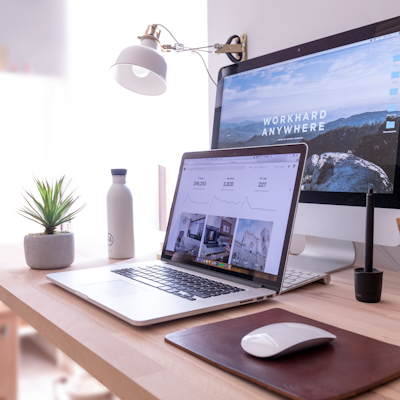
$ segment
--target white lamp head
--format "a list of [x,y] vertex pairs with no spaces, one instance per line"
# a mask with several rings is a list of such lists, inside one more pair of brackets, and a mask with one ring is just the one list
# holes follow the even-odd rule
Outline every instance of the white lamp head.
[[120,85],[129,90],[140,94],[151,95],[161,95],[166,91],[167,85],[166,81],[167,69],[167,65],[163,57],[157,50],[159,43],[158,39],[160,35],[160,31],[156,25],[149,25],[144,36],[140,37],[141,45],[128,47],[122,51],[114,65],[110,69],[114,78]]

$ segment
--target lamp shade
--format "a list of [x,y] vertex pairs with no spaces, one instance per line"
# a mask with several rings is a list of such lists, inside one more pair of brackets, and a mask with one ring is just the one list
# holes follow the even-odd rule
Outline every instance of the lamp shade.
[[141,45],[128,47],[122,51],[117,60],[110,70],[114,78],[120,85],[129,90],[141,94],[154,96],[163,94],[166,90],[167,86],[166,80],[167,70],[167,65],[162,55],[157,50],[157,43],[151,39],[141,39]]

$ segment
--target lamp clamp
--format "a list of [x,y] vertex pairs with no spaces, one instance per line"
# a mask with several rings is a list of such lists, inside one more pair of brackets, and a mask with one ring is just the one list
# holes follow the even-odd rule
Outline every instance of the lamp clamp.
[[[235,37],[233,40],[233,43],[219,44],[218,43],[214,45],[215,53],[220,54],[224,53],[224,54],[228,53],[232,54],[239,61],[247,60],[247,36],[248,35],[244,34],[239,37]],[[239,56],[242,55],[242,57]]]

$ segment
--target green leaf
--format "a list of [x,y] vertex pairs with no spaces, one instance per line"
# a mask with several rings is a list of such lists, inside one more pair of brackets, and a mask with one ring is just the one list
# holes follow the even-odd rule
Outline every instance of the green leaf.
[[[22,206],[17,212],[17,213],[30,220],[38,223],[46,228],[54,228],[63,223],[70,221],[75,218],[78,213],[87,205],[85,204],[76,210],[68,214],[71,208],[79,198],[80,196],[74,197],[75,189],[67,195],[65,193],[71,181],[68,182],[63,190],[65,175],[53,183],[50,183],[46,180],[40,180],[35,177],[33,177],[35,184],[40,196],[40,199],[35,197],[32,193],[24,189],[23,190],[27,196],[22,195],[29,207]],[[32,203],[27,199],[30,198]]]

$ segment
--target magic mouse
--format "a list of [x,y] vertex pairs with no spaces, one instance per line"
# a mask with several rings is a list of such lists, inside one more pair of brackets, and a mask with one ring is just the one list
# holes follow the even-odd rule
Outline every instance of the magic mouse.
[[309,325],[298,323],[292,323],[277,323],[264,326],[253,331],[243,337],[241,341],[241,345],[244,351],[254,356],[262,358],[271,357],[278,357],[309,348],[324,344],[335,339],[336,336],[322,329]]

